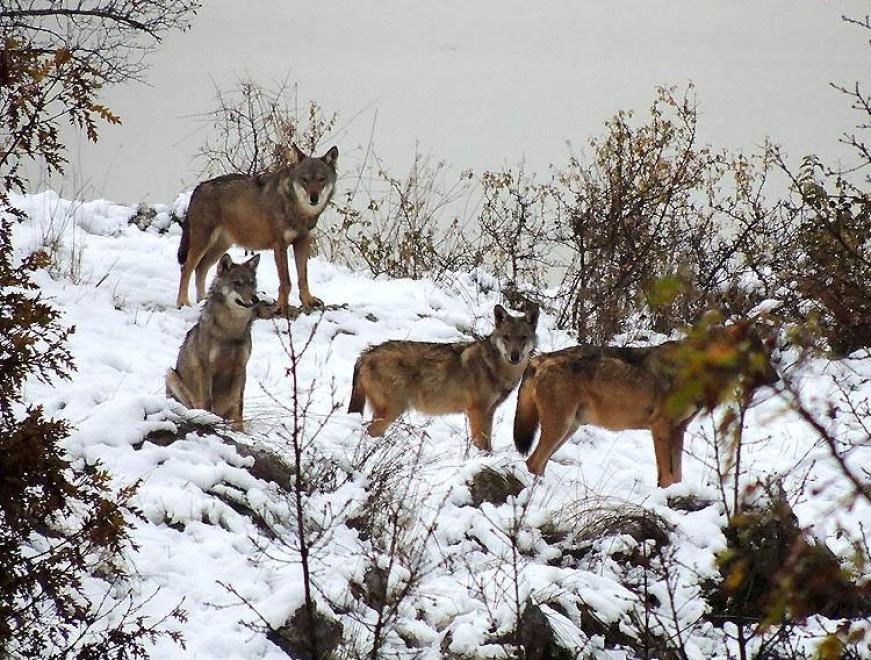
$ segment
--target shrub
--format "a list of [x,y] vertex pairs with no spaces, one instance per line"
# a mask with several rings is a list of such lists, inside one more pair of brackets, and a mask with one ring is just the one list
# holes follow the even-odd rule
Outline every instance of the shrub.
[[[141,606],[128,596],[108,597],[111,586],[122,586],[127,577],[121,555],[130,545],[128,513],[137,513],[130,503],[136,487],[128,487],[114,493],[109,490],[109,474],[94,465],[76,469],[65,455],[61,443],[70,431],[66,421],[45,418],[41,406],[26,406],[21,395],[24,382],[30,376],[46,381],[70,376],[74,364],[65,343],[71,331],[59,325],[59,313],[40,297],[29,273],[48,264],[45,252],[33,253],[19,265],[13,265],[11,219],[0,219],[0,454],[4,466],[0,474],[0,654],[4,657],[38,658],[145,657],[145,643],[163,635],[181,641],[178,633],[160,631],[161,621],[140,615]],[[93,585],[86,586],[87,578],[96,575],[106,576],[113,584],[106,584],[103,594],[95,594]],[[185,616],[178,608],[168,616],[180,620]]]

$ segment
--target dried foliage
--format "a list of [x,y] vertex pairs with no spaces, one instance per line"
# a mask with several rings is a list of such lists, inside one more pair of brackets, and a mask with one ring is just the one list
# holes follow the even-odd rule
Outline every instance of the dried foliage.
[[671,88],[660,88],[645,120],[640,121],[630,112],[620,112],[607,122],[604,136],[589,141],[589,156],[574,155],[564,167],[554,167],[549,181],[538,182],[520,172],[487,173],[482,179],[484,203],[480,217],[480,232],[488,238],[482,251],[501,278],[526,284],[526,291],[552,284],[548,295],[541,296],[561,327],[574,330],[583,341],[606,342],[631,325],[668,333],[676,326],[692,324],[708,309],[715,308],[725,317],[747,314],[767,293],[747,254],[773,243],[764,239],[779,207],[766,207],[763,192],[773,164],[770,152],[754,158],[717,151],[697,143],[697,109],[691,86],[681,97]]
[[234,173],[258,174],[286,167],[296,162],[292,145],[296,144],[306,153],[314,153],[320,144],[328,138],[335,129],[338,117],[335,113],[327,114],[315,101],[310,101],[301,109],[296,86],[283,84],[271,89],[249,79],[239,81],[234,89],[228,90],[215,89],[215,108],[206,115],[214,131],[199,151],[199,158],[204,164],[204,171],[211,175]]
[[[130,502],[136,486],[109,491],[109,474],[96,465],[73,469],[60,444],[70,431],[65,421],[45,418],[41,407],[26,407],[22,398],[23,383],[32,376],[48,383],[54,378],[70,378],[74,364],[65,343],[71,331],[59,323],[59,313],[40,297],[29,273],[46,264],[44,253],[35,253],[16,266],[13,262],[10,218],[0,222],[0,454],[4,465],[0,475],[0,656],[16,658],[93,657],[146,658],[146,644],[164,635],[180,641],[178,633],[161,631],[162,620],[141,615],[142,605],[123,591],[128,576],[122,554],[130,545],[128,514],[137,514]],[[177,608],[167,617],[183,621],[184,613]],[[93,575],[105,576],[103,587],[94,587]]]
[[347,247],[344,259],[351,263],[362,263],[373,275],[417,279],[428,277],[440,282],[451,271],[473,268],[481,263],[481,256],[464,231],[464,221],[458,216],[446,217],[456,203],[468,194],[470,174],[464,172],[454,184],[446,183],[448,173],[445,163],[431,161],[417,154],[408,175],[400,178],[389,175],[375,155],[367,172],[360,171],[359,186],[347,193],[345,204],[338,210],[342,220],[341,231]]
[[12,244],[12,218],[20,213],[8,207],[8,191],[25,189],[20,166],[29,159],[43,163],[50,172],[62,172],[66,161],[59,131],[64,118],[96,141],[99,122],[119,123],[119,118],[98,101],[103,86],[137,78],[143,69],[143,56],[155,46],[166,31],[183,28],[199,2],[84,0],[74,2],[11,0],[0,7],[0,259],[0,454],[4,466],[0,475],[0,656],[15,658],[145,658],[149,644],[164,635],[181,642],[180,633],[163,631],[166,620],[184,621],[184,612],[177,608],[160,619],[144,614],[146,602],[134,597],[122,553],[131,546],[128,516],[138,513],[131,504],[135,485],[111,492],[108,474],[97,465],[72,466],[61,445],[70,430],[65,421],[45,418],[41,407],[25,405],[22,391],[27,378],[49,381],[72,376],[73,363],[65,342],[72,331],[60,325],[58,312],[42,299],[30,273],[49,264],[49,254],[40,250],[15,265]]
[[522,285],[526,290],[545,288],[549,271],[560,266],[554,250],[557,246],[555,238],[554,187],[549,184],[537,183],[521,166],[516,172],[510,169],[484,173],[481,178],[484,196],[478,221],[482,240],[481,253],[488,268],[512,286]]
[[163,0],[77,0],[73,2],[54,0],[7,0],[0,7],[0,96],[0,173],[5,190],[23,189],[24,183],[20,169],[22,159],[33,159],[44,163],[49,172],[62,172],[65,161],[65,148],[60,139],[60,122],[65,121],[83,130],[90,140],[97,140],[99,122],[120,123],[120,119],[98,100],[104,86],[139,78],[144,69],[143,57],[157,46],[165,32],[187,28],[187,21],[200,5],[197,0],[170,2]]

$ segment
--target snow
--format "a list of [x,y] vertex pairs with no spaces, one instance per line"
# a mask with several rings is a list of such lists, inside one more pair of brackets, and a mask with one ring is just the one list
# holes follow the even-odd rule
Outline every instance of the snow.
[[[490,633],[510,631],[515,613],[513,585],[517,580],[520,601],[536,601],[566,644],[609,658],[627,658],[626,650],[606,648],[600,636],[588,640],[576,624],[580,604],[628,633],[627,614],[638,606],[638,597],[623,585],[614,555],[639,545],[626,534],[607,534],[593,545],[592,554],[567,565],[541,534],[546,523],[578,533],[584,507],[633,505],[654,512],[673,526],[669,548],[681,568],[673,595],[682,625],[703,615],[698,581],[716,574],[715,553],[725,548],[723,511],[709,442],[713,419],[700,417],[689,427],[683,484],[657,489],[650,434],[582,428],[554,457],[544,478],[535,483],[512,445],[513,393],[496,414],[492,455],[483,455],[470,445],[464,416],[432,417],[408,413],[389,439],[369,439],[360,416],[344,414],[354,361],[365,347],[390,339],[454,341],[489,332],[498,292],[471,274],[457,274],[445,284],[371,277],[315,258],[310,265],[311,290],[328,303],[346,306],[300,317],[288,325],[266,321],[255,323],[245,402],[248,436],[224,431],[241,443],[268,446],[289,460],[290,386],[288,341],[298,350],[311,338],[298,367],[300,395],[308,408],[302,435],[306,465],[328,461],[340,477],[322,480],[305,502],[310,523],[318,528],[312,552],[319,607],[345,602],[348,611],[333,613],[365,643],[374,613],[350,598],[351,584],[362,584],[368,566],[388,567],[388,558],[348,522],[363,510],[377,478],[389,479],[414,517],[406,540],[410,555],[392,566],[387,589],[399,588],[416,571],[420,583],[403,604],[387,640],[393,650],[404,648],[400,635],[417,639],[424,657],[437,657],[444,641],[452,652],[500,659],[506,654]],[[49,385],[28,381],[25,398],[70,421],[75,428],[64,446],[77,464],[100,461],[111,474],[114,489],[140,482],[135,501],[145,519],[131,519],[136,550],[128,551],[142,597],[155,593],[144,612],[159,618],[180,601],[188,613],[183,650],[164,639],[149,650],[153,658],[284,658],[283,652],[247,624],[281,626],[303,601],[302,575],[294,533],[292,501],[274,484],[255,479],[245,468],[252,462],[215,436],[192,434],[165,447],[142,440],[148,433],[190,421],[218,422],[204,411],[188,411],[164,397],[163,377],[199,310],[176,309],[178,228],[141,230],[127,223],[137,210],[105,201],[75,202],[48,192],[11,199],[30,216],[13,231],[19,257],[53,240],[60,266],[34,274],[43,292],[76,330],[69,342],[78,369],[71,380]],[[849,556],[861,522],[871,519],[868,503],[843,506],[847,488],[826,448],[769,390],[749,413],[744,461],[750,477],[784,473],[790,492],[801,493],[794,507],[800,523],[842,557]],[[841,363],[820,360],[803,367],[801,397],[816,408],[843,396],[834,379],[846,379],[857,387],[857,399],[871,397],[871,356],[859,354]],[[514,474],[527,488],[504,504],[472,506],[467,481],[484,466]],[[726,657],[723,631],[699,623],[686,643],[691,658]],[[541,352],[573,344],[573,340],[543,314],[538,332]],[[228,501],[242,503],[286,531],[276,540]],[[693,494],[713,503],[693,513],[671,509],[667,497]],[[258,287],[273,297],[279,285],[272,259],[261,260]],[[871,449],[866,447],[849,458],[854,466],[870,464]],[[508,529],[519,524],[516,570]],[[160,215],[183,210],[186,197],[158,209]],[[663,583],[650,586],[663,603],[670,598]],[[813,619],[806,626],[809,635],[825,623]],[[839,433],[860,433],[834,420]],[[243,605],[230,587],[257,610]]]

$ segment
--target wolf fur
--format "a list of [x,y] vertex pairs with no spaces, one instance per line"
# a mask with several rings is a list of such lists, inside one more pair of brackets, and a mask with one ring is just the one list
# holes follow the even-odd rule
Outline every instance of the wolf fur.
[[251,330],[254,319],[268,315],[267,305],[258,299],[256,287],[256,270],[260,257],[256,255],[240,265],[235,263],[226,253],[219,261],[217,273],[210,287],[208,297],[198,323],[189,330],[181,347],[175,368],[168,369],[165,381],[167,397],[173,398],[188,408],[207,410],[226,419],[235,430],[244,431],[243,403],[247,364],[251,351]]
[[536,345],[537,307],[530,307],[522,317],[510,316],[500,304],[494,307],[495,329],[491,335],[473,342],[455,343],[438,343],[407,341],[388,341],[365,351],[355,363],[349,413],[362,413],[367,399],[373,409],[373,418],[367,429],[371,436],[381,437],[393,421],[409,408],[433,415],[466,412],[473,442],[480,449],[489,451],[491,447],[491,431],[494,412],[516,386]]
[[[523,454],[528,454],[540,424],[541,434],[538,444],[526,462],[531,473],[541,476],[550,457],[581,425],[588,424],[616,431],[631,429],[647,429],[652,432],[657,470],[657,484],[662,487],[681,481],[684,432],[692,418],[704,407],[699,400],[690,401],[683,410],[675,411],[669,402],[679,371],[678,361],[686,352],[688,339],[650,347],[606,347],[578,346],[535,357],[527,367],[519,390],[514,425],[515,446]],[[766,365],[742,364],[726,376],[733,378],[746,372],[750,374],[749,389],[775,383],[778,377],[757,334],[743,322],[719,330],[725,340],[750,342],[750,349],[766,356]]]
[[307,307],[322,306],[322,302],[310,293],[307,275],[307,264],[313,239],[313,231],[320,215],[330,201],[335,190],[338,149],[334,146],[319,158],[306,155],[293,144],[297,162],[292,166],[257,176],[231,174],[218,177],[199,184],[193,192],[185,219],[178,255],[181,271],[177,303],[178,307],[189,305],[188,291],[191,275],[195,272],[197,302],[205,298],[205,278],[210,267],[234,244],[252,250],[273,250],[279,276],[278,307],[285,312],[291,288],[287,255],[288,246],[293,246],[301,303]]

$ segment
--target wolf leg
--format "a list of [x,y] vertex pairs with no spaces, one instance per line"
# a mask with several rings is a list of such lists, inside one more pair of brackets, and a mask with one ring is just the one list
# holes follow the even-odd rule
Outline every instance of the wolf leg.
[[189,213],[186,223],[190,225],[189,243],[185,261],[181,268],[179,289],[177,297],[177,307],[190,306],[188,294],[190,279],[202,258],[214,241],[214,234],[204,235],[202,230],[197,228],[197,224]]
[[682,463],[685,432],[690,420],[687,420],[675,428],[671,434],[669,447],[672,472],[674,479],[673,483],[677,483],[682,481]]
[[532,474],[542,475],[549,459],[565,442],[579,426],[575,420],[575,411],[564,408],[552,408],[540,412],[541,422],[541,432],[538,444],[526,461],[527,467]]
[[373,418],[368,427],[368,434],[373,437],[382,437],[391,424],[398,418],[402,411],[385,404],[372,402]]
[[189,266],[187,260],[181,269],[179,288],[177,296],[177,307],[181,308],[186,306],[190,306],[190,301],[188,296],[188,292],[191,274],[193,270],[193,266]]
[[195,270],[195,284],[197,300],[199,302],[203,300],[206,296],[206,290],[205,281],[208,272],[213,265],[218,262],[225,252],[231,245],[221,238],[215,240],[202,256]]
[[472,441],[475,446],[483,451],[487,452],[491,452],[491,435],[493,414],[495,410],[495,406],[489,406],[477,404],[472,404],[466,409],[466,413],[469,420]]
[[306,307],[323,307],[323,301],[313,296],[309,289],[307,271],[307,264],[310,254],[313,237],[310,233],[296,241],[293,245],[295,262],[301,303]]
[[283,314],[287,311],[289,295],[291,290],[287,252],[287,246],[280,242],[273,248],[275,262],[280,282],[278,295],[277,306]]
[[241,432],[245,431],[244,425],[243,408],[245,382],[246,380],[244,370],[242,376],[233,383],[233,395],[234,399],[227,418],[233,430]]
[[172,368],[168,370],[165,378],[166,394],[167,398],[173,398],[184,406],[189,409],[198,408],[195,404],[195,397],[188,387],[182,380],[176,369]]
[[657,469],[657,485],[664,488],[680,481],[681,477],[681,472],[683,437],[683,429],[675,426],[664,420],[658,420],[651,425]]

